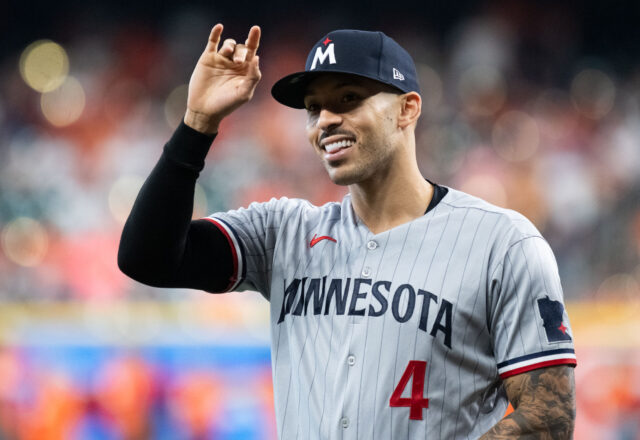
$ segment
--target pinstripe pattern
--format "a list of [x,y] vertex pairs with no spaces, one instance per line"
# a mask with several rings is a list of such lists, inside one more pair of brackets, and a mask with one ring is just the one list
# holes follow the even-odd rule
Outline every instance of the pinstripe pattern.
[[[355,216],[348,195],[342,202],[316,207],[302,200],[279,199],[240,210],[215,214],[211,217],[226,223],[236,233],[238,258],[243,258],[246,271],[241,287],[258,290],[270,301],[271,315],[272,362],[278,432],[280,439],[335,439],[478,438],[503,416],[507,403],[500,377],[554,363],[575,363],[572,341],[554,329],[553,319],[561,319],[562,329],[571,335],[568,318],[561,311],[562,293],[553,254],[534,226],[518,213],[493,206],[452,188],[434,209],[418,219],[374,236]],[[422,420],[409,419],[410,407],[390,407],[390,398],[411,360],[427,362],[423,397],[429,399],[428,408],[421,408]],[[310,246],[312,237],[329,236],[337,241],[322,240]],[[403,391],[403,397],[410,397],[412,380]]]

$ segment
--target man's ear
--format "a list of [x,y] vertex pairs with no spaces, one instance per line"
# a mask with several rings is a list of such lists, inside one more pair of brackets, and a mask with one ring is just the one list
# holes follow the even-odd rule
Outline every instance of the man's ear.
[[419,94],[415,92],[410,92],[400,96],[401,101],[400,104],[401,106],[398,121],[398,126],[403,129],[412,124],[416,123],[421,113],[421,98]]

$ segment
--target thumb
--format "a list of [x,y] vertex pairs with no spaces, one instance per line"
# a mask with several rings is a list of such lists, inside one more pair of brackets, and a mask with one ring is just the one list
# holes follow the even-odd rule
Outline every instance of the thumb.
[[259,67],[259,56],[255,55],[251,60],[250,63],[250,69],[252,78],[256,80],[260,80],[261,78],[261,73]]

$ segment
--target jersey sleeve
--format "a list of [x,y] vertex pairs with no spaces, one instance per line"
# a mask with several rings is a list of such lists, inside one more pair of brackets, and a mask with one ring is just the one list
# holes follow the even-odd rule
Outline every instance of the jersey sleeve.
[[531,236],[517,240],[508,246],[503,260],[494,271],[491,281],[491,294],[489,323],[499,376],[503,379],[507,377],[539,368],[563,364],[575,366],[576,362],[571,328],[564,304],[562,291],[555,258],[547,242],[541,236]]
[[282,227],[288,215],[301,207],[300,201],[284,198],[271,200],[265,203],[253,203],[247,208],[215,213],[205,219],[214,224],[226,237],[232,252],[233,264],[233,273],[226,291],[245,290],[257,290],[269,300],[269,290],[274,250]]

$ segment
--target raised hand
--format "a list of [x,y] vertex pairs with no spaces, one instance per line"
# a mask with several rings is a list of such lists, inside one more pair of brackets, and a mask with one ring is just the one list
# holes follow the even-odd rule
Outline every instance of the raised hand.
[[231,113],[241,105],[251,99],[257,84],[261,77],[259,66],[259,58],[256,54],[259,45],[261,30],[257,25],[252,27],[244,44],[238,44],[232,39],[225,39],[219,51],[218,48],[223,28],[223,24],[217,24],[212,28],[206,48],[200,57],[190,79],[187,105],[187,109],[184,119],[185,124],[203,133],[216,133],[222,119]]

